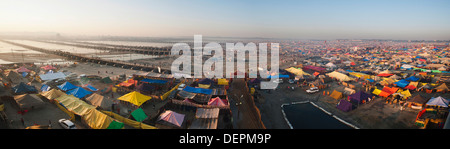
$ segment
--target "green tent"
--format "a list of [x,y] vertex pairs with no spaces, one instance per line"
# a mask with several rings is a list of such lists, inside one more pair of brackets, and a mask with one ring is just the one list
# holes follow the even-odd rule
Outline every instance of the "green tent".
[[109,78],[111,77],[106,77],[101,80],[101,81],[106,84],[110,84],[114,82]]
[[115,120],[113,120],[107,128],[108,129],[122,129],[124,126],[125,125],[121,122],[119,122]]
[[139,108],[137,109],[130,114],[134,117],[134,118],[136,121],[141,122],[147,118],[148,116],[144,113],[143,109]]

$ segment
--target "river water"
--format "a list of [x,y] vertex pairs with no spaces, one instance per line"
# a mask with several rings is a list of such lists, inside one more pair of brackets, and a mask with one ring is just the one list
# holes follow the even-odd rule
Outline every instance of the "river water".
[[353,129],[353,128],[337,120],[316,107],[309,103],[304,103],[302,104],[295,104],[287,105],[283,106],[283,109],[286,115],[286,117],[291,124],[294,130],[295,129]]

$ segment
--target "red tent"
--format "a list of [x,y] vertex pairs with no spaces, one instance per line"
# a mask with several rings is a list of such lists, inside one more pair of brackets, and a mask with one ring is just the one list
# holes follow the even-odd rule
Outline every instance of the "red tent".
[[353,62],[349,63],[352,65],[357,65]]
[[57,69],[57,68],[51,65],[46,65],[48,66],[42,66],[41,68],[45,70],[48,70]]
[[383,73],[382,74],[378,74],[377,76],[386,77],[392,76],[394,74]]
[[426,60],[424,59],[419,59],[419,61],[426,62]]
[[28,69],[22,66],[23,67],[21,67],[17,69],[16,70],[16,71],[21,73],[24,72],[28,72],[32,71]]

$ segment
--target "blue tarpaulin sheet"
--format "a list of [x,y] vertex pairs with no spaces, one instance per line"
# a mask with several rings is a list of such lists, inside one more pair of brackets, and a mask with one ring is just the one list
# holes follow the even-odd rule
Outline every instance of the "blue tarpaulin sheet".
[[188,86],[187,86],[182,90],[184,91],[193,93],[197,93],[208,94],[208,95],[212,94],[212,90],[210,89],[196,88]]
[[404,80],[412,81],[416,81],[420,80],[420,78],[413,76],[407,78]]
[[150,79],[144,79],[140,81],[144,82],[153,83],[161,84],[165,84],[168,82],[166,80],[162,80]]
[[67,94],[72,95],[73,95],[78,98],[82,98],[86,96],[87,95],[92,94],[92,92],[86,90],[80,87],[78,87],[76,88],[71,90],[67,92]]
[[86,87],[91,90],[93,91],[97,91],[99,90],[94,87],[90,85],[87,85]]
[[405,87],[409,84],[409,82],[405,80],[400,80],[400,81],[393,83],[400,87],[404,88]]
[[272,76],[268,76],[268,79],[273,78],[289,78],[289,75],[276,75]]
[[64,91],[66,91],[77,88],[78,87],[74,85],[69,82],[65,82],[65,83],[58,86],[58,88],[59,88]]

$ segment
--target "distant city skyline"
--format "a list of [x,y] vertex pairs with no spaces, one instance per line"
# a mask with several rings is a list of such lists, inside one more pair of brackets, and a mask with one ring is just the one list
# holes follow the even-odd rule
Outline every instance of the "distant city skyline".
[[450,1],[446,0],[379,0],[375,1],[367,0],[316,0],[312,1],[290,0],[283,1],[231,0],[224,1],[212,0],[198,0],[184,1],[176,0],[152,1],[136,0],[132,1],[118,0],[92,0],[88,1],[28,0],[17,1],[13,0],[1,0],[0,5],[0,33],[33,33],[40,32],[59,33],[63,35],[102,36],[170,37],[192,37],[196,34],[213,37],[250,37],[296,39],[319,39],[323,40],[344,39],[382,39],[405,40],[450,40]]

